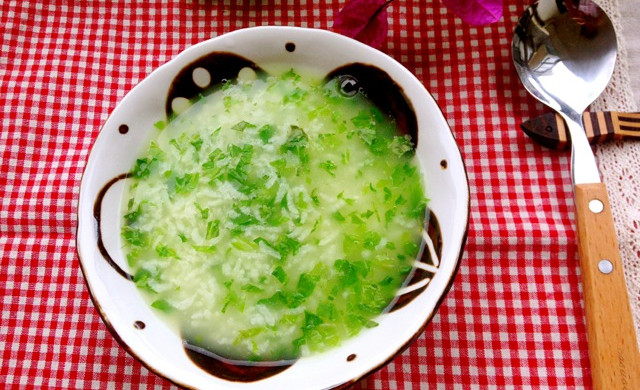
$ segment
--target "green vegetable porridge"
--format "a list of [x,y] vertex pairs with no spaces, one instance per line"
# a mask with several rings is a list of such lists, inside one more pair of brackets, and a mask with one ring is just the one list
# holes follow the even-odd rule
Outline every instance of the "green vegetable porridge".
[[425,197],[412,142],[408,136],[398,135],[393,119],[385,115],[360,93],[351,96],[340,92],[340,79],[322,82],[302,77],[292,70],[279,76],[253,77],[231,80],[200,99],[168,123],[157,122],[157,135],[132,170],[123,207],[122,234],[125,252],[136,284],[154,308],[176,326],[184,338],[227,358],[252,361],[289,359],[335,346],[365,328],[378,326],[374,319],[390,304],[409,273],[420,248],[425,215]]

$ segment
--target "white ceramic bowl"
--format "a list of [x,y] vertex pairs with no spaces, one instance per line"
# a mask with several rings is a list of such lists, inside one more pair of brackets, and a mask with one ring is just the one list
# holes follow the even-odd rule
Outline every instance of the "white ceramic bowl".
[[[83,273],[95,304],[107,326],[127,351],[156,373],[182,386],[201,389],[325,389],[346,387],[389,362],[419,336],[436,311],[453,281],[466,238],[469,212],[469,189],[463,162],[453,136],[438,106],[422,84],[405,68],[387,55],[349,38],[323,30],[286,27],[255,27],[226,34],[191,47],[152,73],[123,98],[104,125],[91,152],[81,183],[78,216],[77,248]],[[356,337],[327,352],[300,359],[279,373],[266,368],[262,375],[223,378],[204,370],[185,354],[182,339],[154,314],[130,280],[120,241],[120,208],[124,178],[139,155],[148,147],[154,123],[170,114],[173,99],[183,93],[195,93],[208,76],[214,81],[227,76],[216,73],[215,53],[231,53],[248,59],[267,72],[278,74],[284,66],[326,74],[347,64],[358,63],[380,69],[415,111],[418,142],[417,152],[425,177],[432,219],[429,232],[425,232],[425,254],[418,262],[418,270],[393,310],[379,316],[379,326],[364,330]],[[203,79],[194,81],[192,75],[195,68],[208,69]]]

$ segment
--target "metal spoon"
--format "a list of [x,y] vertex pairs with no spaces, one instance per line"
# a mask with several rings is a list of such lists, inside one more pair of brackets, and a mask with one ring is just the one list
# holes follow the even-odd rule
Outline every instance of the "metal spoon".
[[585,307],[592,377],[594,389],[640,389],[640,353],[637,342],[606,187],[601,181],[595,159],[583,129],[582,113],[600,94],[609,82],[615,64],[617,48],[615,32],[611,22],[604,12],[590,0],[541,0],[526,10],[518,23],[513,38],[512,51],[515,67],[524,86],[533,96],[559,113],[567,124],[572,143],[572,175],[574,183],[579,254],[585,300]]

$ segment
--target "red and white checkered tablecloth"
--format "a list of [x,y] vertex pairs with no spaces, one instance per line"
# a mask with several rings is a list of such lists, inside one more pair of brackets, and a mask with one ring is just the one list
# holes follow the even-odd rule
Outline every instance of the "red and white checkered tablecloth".
[[[0,121],[0,290],[2,294],[0,329],[0,389],[171,389],[172,383],[154,374],[125,352],[107,330],[93,305],[81,273],[75,249],[76,206],[81,175],[91,147],[104,121],[125,93],[158,66],[192,44],[243,27],[270,24],[330,28],[335,15],[344,5],[344,0],[233,1],[93,2],[7,0],[0,2]],[[548,151],[534,144],[518,129],[519,122],[544,110],[522,89],[511,62],[510,45],[513,26],[529,1],[507,0],[502,21],[484,28],[467,26],[436,0],[396,0],[389,8],[390,32],[382,49],[416,74],[438,101],[456,136],[468,170],[471,189],[471,213],[468,243],[454,285],[432,322],[412,346],[382,369],[360,382],[357,389],[543,389],[590,388],[589,366],[573,218],[573,203],[568,154]]]

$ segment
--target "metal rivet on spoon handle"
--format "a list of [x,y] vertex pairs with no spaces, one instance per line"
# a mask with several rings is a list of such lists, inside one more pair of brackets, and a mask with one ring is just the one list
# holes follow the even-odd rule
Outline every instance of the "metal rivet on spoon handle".
[[[605,185],[601,182],[595,159],[583,129],[582,114],[604,89],[610,80],[615,63],[617,48],[615,32],[610,20],[600,8],[590,0],[574,1],[542,0],[527,9],[519,21],[513,38],[512,51],[515,67],[524,86],[533,96],[559,113],[566,122],[572,145],[572,177],[574,181],[579,255],[583,284],[590,360],[593,385],[595,390],[640,389],[640,356],[612,217]],[[589,205],[593,199],[602,202],[602,210],[591,211]],[[604,269],[610,273],[599,271],[599,264],[604,258],[613,265]]]

